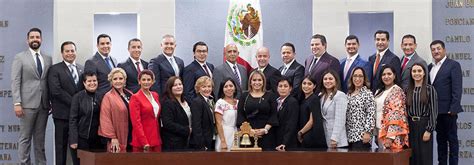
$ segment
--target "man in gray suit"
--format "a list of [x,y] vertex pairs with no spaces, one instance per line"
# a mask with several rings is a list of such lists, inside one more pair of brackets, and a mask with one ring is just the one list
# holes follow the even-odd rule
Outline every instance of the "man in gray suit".
[[404,55],[400,60],[401,60],[401,85],[403,89],[407,89],[408,87],[409,81],[411,77],[410,76],[410,71],[412,66],[416,63],[421,63],[426,70],[427,68],[427,64],[425,60],[418,56],[415,50],[417,46],[415,36],[411,35],[412,34],[408,34],[404,36],[403,35],[401,46],[402,51],[403,49]]
[[247,86],[248,86],[247,82],[248,80],[247,71],[244,66],[241,65],[237,63],[237,60],[239,53],[237,46],[234,44],[228,44],[225,48],[225,55],[226,61],[221,65],[215,68],[213,73],[213,77],[215,86],[214,91],[215,96],[218,96],[218,92],[219,90],[218,88],[221,82],[225,79],[230,77],[234,80],[237,86],[237,97],[239,97],[242,92],[247,90]]
[[41,52],[40,49],[42,39],[41,34],[41,30],[37,28],[31,28],[27,34],[27,42],[29,46],[28,50],[19,53],[15,55],[11,70],[12,84],[12,91],[15,115],[20,119],[20,133],[18,150],[19,154],[19,159],[22,164],[31,164],[30,152],[31,142],[32,138],[34,141],[34,146],[35,164],[46,164],[45,147],[44,148],[45,138],[45,133],[48,117],[48,112],[50,109],[50,104],[48,96],[47,81],[47,76],[48,70],[52,63],[52,58]]

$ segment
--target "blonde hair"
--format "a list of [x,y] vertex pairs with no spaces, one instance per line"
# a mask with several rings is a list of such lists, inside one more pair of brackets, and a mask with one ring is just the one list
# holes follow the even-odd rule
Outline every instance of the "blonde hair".
[[208,76],[202,76],[198,78],[195,83],[195,92],[198,93],[199,93],[199,88],[203,86],[208,82],[211,83],[211,87],[215,86],[214,85],[212,79]]
[[111,82],[112,82],[113,76],[113,75],[117,73],[121,73],[124,77],[125,81],[127,79],[127,75],[125,71],[121,68],[113,68],[108,75],[108,81]]
[[263,81],[262,91],[265,92],[266,92],[266,81],[267,81],[265,77],[264,73],[258,70],[255,70],[251,72],[248,80],[248,90],[250,93],[253,89],[252,84],[251,86],[251,81],[253,77],[253,76],[257,74],[261,76]]

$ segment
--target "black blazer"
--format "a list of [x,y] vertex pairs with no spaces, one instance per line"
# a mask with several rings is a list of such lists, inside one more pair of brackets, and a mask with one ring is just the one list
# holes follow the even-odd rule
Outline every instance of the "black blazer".
[[[292,83],[293,88],[291,94],[291,96],[296,97],[301,90],[301,86],[302,80],[303,82],[305,68],[295,60],[290,66],[286,72],[283,76],[289,77],[292,81],[293,85]],[[284,65],[279,68],[280,74],[283,69],[284,69]]]
[[210,108],[209,104],[206,102],[204,97],[200,95],[196,96],[191,103],[192,123],[192,134],[190,144],[196,149],[203,150],[205,146],[209,149],[213,149],[213,137],[216,133],[215,126],[215,122],[214,115]]
[[[118,64],[117,67],[124,69],[127,75],[126,85],[125,87],[134,93],[135,93],[140,89],[140,85],[138,83],[138,72],[136,68],[136,66],[130,58],[129,57],[126,61]],[[140,61],[144,69],[148,69],[148,62],[144,61],[145,60],[140,59]]]
[[[207,74],[199,63],[195,60],[187,66],[185,67],[183,75],[184,89],[185,96],[188,100],[192,100],[196,95],[195,89],[194,88],[196,80],[202,76],[206,76]],[[210,63],[206,62],[206,64],[211,73],[214,72],[214,65]],[[216,86],[216,85],[217,84],[213,85]]]
[[80,76],[83,72],[84,67],[82,65],[76,64],[76,68],[78,75],[79,80],[77,86],[75,83],[71,73],[67,65],[64,61],[56,64],[50,67],[47,78],[48,82],[50,96],[52,107],[52,112],[53,118],[67,120],[69,120],[69,114],[73,95],[84,88]]
[[[461,65],[456,61],[447,58],[442,64],[432,84],[435,88],[437,92],[438,96],[438,114],[447,114],[448,112],[455,113],[459,113],[464,111],[461,106],[462,88],[462,79],[463,81],[462,74]],[[433,66],[431,63],[428,67],[430,71],[425,74],[429,75],[430,72]],[[430,80],[432,79],[430,76]]]
[[[401,78],[401,63],[399,58],[393,53],[388,49],[387,50],[380,61],[379,65],[376,72],[375,76],[373,76],[370,84],[372,89],[372,92],[375,93],[375,91],[378,87],[378,85],[383,82],[379,81],[381,76],[382,70],[381,70],[383,65],[390,65],[395,68],[396,73],[400,80]],[[369,57],[369,64],[370,72],[367,74],[371,74],[373,75],[373,71],[376,58],[376,54],[373,54],[373,55]],[[394,82],[397,84],[400,82]]]
[[[84,70],[93,72],[97,74],[98,86],[97,91],[98,97],[99,95],[99,100],[102,100],[102,98],[111,88],[110,82],[108,80],[108,74],[109,74],[111,70],[106,63],[106,62],[98,52],[96,52],[96,54],[85,62]],[[113,57],[109,55],[112,64],[115,68],[117,65],[117,60]]]
[[[73,97],[71,105],[71,110],[69,120],[69,144],[77,144],[79,137],[86,139],[88,139],[90,134],[92,119],[93,121],[94,100],[98,99],[89,96],[85,89],[75,94]],[[97,104],[99,104],[98,107],[100,107],[100,102],[96,101]],[[94,133],[97,134],[97,132]]]
[[[313,119],[313,125],[311,129],[303,135],[303,138],[302,147],[307,148],[327,148],[326,140],[325,135],[323,124],[324,119],[322,115],[321,110],[320,98],[317,94],[313,94],[310,96],[301,103],[300,109],[300,113],[308,113],[308,112],[312,115]],[[305,120],[304,125],[309,119],[309,113],[306,118],[302,120]],[[301,116],[300,114],[300,119],[302,119]],[[303,127],[299,128],[300,129]]]
[[188,148],[190,135],[190,124],[187,116],[184,110],[181,106],[179,102],[174,99],[170,99],[165,96],[162,102],[162,111],[160,117],[161,117],[162,127],[161,132],[162,146],[164,150],[184,149]]
[[[165,56],[164,54],[160,54],[155,58],[151,59],[150,63],[149,63],[148,67],[155,75],[155,82],[151,89],[151,90],[156,92],[160,95],[164,93],[167,80],[172,76],[176,76],[172,66]],[[179,72],[179,77],[183,76],[184,67],[184,63],[182,59],[176,56],[173,56],[178,66]]]
[[279,122],[279,126],[275,127],[276,131],[276,137],[277,141],[276,145],[284,144],[286,149],[291,148],[296,148],[297,144],[297,130],[299,110],[299,103],[294,97],[288,96],[284,101],[280,109],[277,109],[278,120]]
[[[263,73],[265,75],[266,83],[266,90],[268,91],[272,91],[273,93],[277,93],[277,91],[278,81],[279,81],[281,77],[281,73],[275,68],[269,64],[268,64],[264,70]],[[254,69],[255,70],[259,68]],[[249,79],[248,81],[250,81]]]

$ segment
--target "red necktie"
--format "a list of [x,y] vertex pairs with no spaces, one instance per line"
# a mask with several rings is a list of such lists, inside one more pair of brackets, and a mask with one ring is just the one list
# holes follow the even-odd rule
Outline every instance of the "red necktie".
[[406,65],[409,60],[408,58],[404,57],[404,60],[402,66],[402,70],[405,70]]
[[140,62],[136,62],[135,64],[136,64],[138,74],[142,73],[141,72],[140,65],[139,67]]
[[377,71],[380,61],[380,55],[381,54],[377,53],[374,67],[373,72],[374,78],[376,75]]

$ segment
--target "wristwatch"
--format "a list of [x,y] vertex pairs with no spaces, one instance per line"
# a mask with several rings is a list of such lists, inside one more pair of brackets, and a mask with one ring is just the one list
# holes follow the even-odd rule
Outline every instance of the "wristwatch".
[[14,106],[20,106],[22,104],[20,103],[14,103]]

